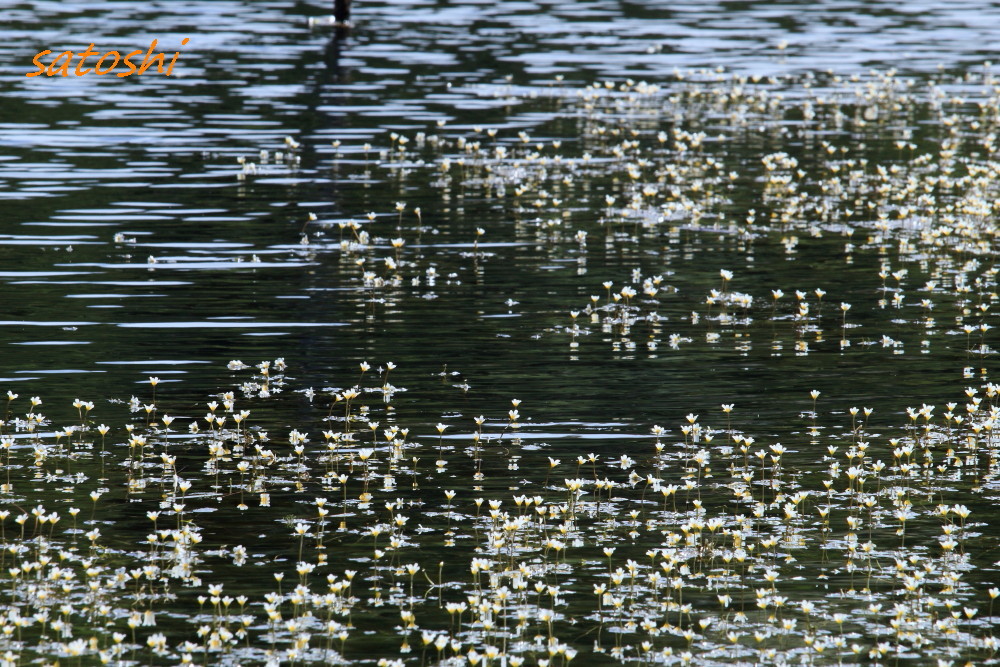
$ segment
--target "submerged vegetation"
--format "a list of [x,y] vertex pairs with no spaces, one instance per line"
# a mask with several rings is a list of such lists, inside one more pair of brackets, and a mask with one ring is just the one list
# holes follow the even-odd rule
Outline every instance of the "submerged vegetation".
[[[807,378],[799,402],[772,407],[782,427],[756,426],[754,416],[729,390],[674,397],[688,415],[678,423],[656,424],[654,407],[637,390],[623,432],[553,444],[544,423],[528,419],[538,407],[509,395],[484,414],[468,413],[462,399],[477,379],[474,368],[442,398],[429,386],[454,378],[380,360],[346,360],[322,388],[295,378],[304,360],[229,363],[230,383],[195,410],[152,376],[142,395],[115,402],[7,394],[0,439],[4,476],[0,490],[1,656],[5,664],[61,660],[115,664],[349,663],[560,666],[570,664],[995,664],[995,587],[983,585],[997,566],[998,532],[990,523],[998,489],[1000,386],[992,381],[991,310],[996,301],[1000,88],[989,67],[967,76],[911,80],[891,72],[754,79],[711,71],[685,73],[660,84],[632,81],[482,89],[511,109],[544,107],[552,118],[538,127],[504,133],[488,127],[449,128],[445,120],[412,137],[393,132],[380,147],[335,144],[323,165],[367,183],[377,169],[399,182],[420,181],[434,196],[332,219],[310,215],[283,252],[312,265],[339,267],[368,322],[387,323],[408,303],[458,300],[516,270],[518,248],[532,247],[555,265],[571,267],[560,312],[545,312],[504,334],[566,342],[565,373],[586,355],[613,355],[636,364],[703,354],[706,366],[833,354],[876,403],[829,391],[830,368]],[[954,384],[949,393],[916,401],[891,364],[899,355],[917,355]],[[241,161],[241,188],[269,173],[302,170],[301,143],[290,138],[277,157],[265,152]],[[769,263],[803,262],[802,284],[775,284]],[[459,232],[440,229],[434,219],[454,210],[469,221]],[[622,276],[607,276],[605,257],[635,267]],[[573,399],[589,400],[602,389],[580,383]],[[497,293],[511,317],[528,309]],[[746,401],[769,401],[763,381]],[[149,257],[150,271],[169,267],[169,259]]]

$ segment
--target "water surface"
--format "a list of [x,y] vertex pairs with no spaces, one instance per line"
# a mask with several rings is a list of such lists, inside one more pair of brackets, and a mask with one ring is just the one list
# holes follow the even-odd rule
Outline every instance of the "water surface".
[[[111,592],[114,573],[160,563],[118,603],[71,588],[59,602],[81,607],[77,634],[56,636],[38,622],[13,652],[73,655],[72,638],[93,636],[118,661],[173,663],[211,649],[206,661],[452,659],[500,646],[506,660],[607,661],[683,662],[688,649],[703,663],[880,660],[879,642],[900,662],[968,658],[948,638],[953,627],[981,661],[989,661],[997,530],[985,522],[965,534],[961,559],[942,552],[939,527],[965,522],[933,505],[966,506],[987,523],[996,485],[992,421],[992,312],[996,298],[991,200],[992,139],[997,119],[990,46],[999,39],[996,3],[934,3],[358,2],[348,35],[324,25],[327,3],[179,1],[156,6],[99,2],[9,3],[0,22],[0,188],[5,216],[0,233],[0,388],[17,393],[7,412],[27,420],[4,429],[46,455],[12,446],[5,541],[18,533],[12,517],[41,503],[64,517],[49,542],[28,530],[24,563],[65,547],[81,582],[96,558]],[[39,49],[142,48],[153,39],[182,53],[173,77],[23,77]],[[673,557],[692,577],[685,604],[647,583],[615,592],[626,611],[609,617],[593,591],[633,558],[647,576]],[[527,512],[512,496],[537,495],[558,511],[491,547],[487,499],[502,501],[507,520]],[[797,606],[790,629],[753,596],[773,567],[791,604],[817,599],[819,621]],[[317,566],[311,586],[360,568],[356,581],[302,607],[291,601],[299,560]],[[879,460],[892,469],[872,510],[842,470]],[[239,623],[202,600],[217,581],[229,595],[246,594],[247,636],[230,643]],[[930,555],[936,597],[911,599],[897,583],[918,574],[893,563]],[[759,546],[748,580],[716,569],[740,532]],[[718,540],[644,559],[710,516],[724,521]],[[457,615],[441,609],[505,587],[521,606]],[[908,438],[933,461],[914,480],[892,451]],[[4,601],[8,620],[50,608],[30,590]],[[961,415],[968,386],[986,399],[962,427],[942,417],[950,400]],[[384,562],[374,552],[388,548],[398,496],[413,516]],[[835,480],[832,528],[816,533],[825,479]],[[934,428],[921,437],[906,409],[934,405]],[[894,534],[902,497],[917,508],[909,537]],[[559,588],[546,606],[517,590],[521,581]],[[934,628],[945,606],[977,608],[979,615]],[[155,610],[159,620],[132,638],[129,614]],[[152,510],[177,531],[146,544]],[[31,436],[28,397],[38,395],[48,417]],[[909,634],[892,637],[890,608],[900,599]],[[854,560],[850,533],[873,542],[873,558]],[[801,489],[815,493],[792,522],[784,508]],[[474,558],[493,558],[493,581],[471,577]],[[281,598],[281,627],[268,621],[269,592]],[[692,477],[704,486],[704,515],[684,483]],[[701,449],[712,455],[715,483],[695,461]],[[863,516],[873,533],[848,531],[847,517]],[[803,626],[824,648],[824,655],[797,639]],[[715,599],[740,597],[741,619]],[[875,408],[861,430],[850,408]],[[505,635],[485,627],[492,614],[505,623]],[[422,565],[411,593],[406,563]],[[317,514],[315,497],[328,499],[330,519]],[[734,435],[757,440],[746,457]],[[868,458],[843,456],[870,441]],[[588,479],[579,498],[565,480]],[[767,457],[784,444],[784,469]],[[356,383],[362,397],[334,402]],[[658,632],[628,625],[655,618]],[[236,358],[269,370],[225,366]],[[653,426],[667,429],[657,455]],[[472,438],[483,414],[483,448]],[[233,424],[245,407],[252,426]],[[95,402],[86,416],[73,399]],[[71,528],[68,507],[83,508]]]

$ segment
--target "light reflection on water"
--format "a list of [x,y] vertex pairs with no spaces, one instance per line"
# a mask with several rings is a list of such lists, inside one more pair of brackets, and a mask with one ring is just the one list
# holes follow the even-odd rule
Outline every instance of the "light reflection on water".
[[[508,479],[501,454],[489,453],[487,491],[499,497],[513,483],[538,492],[547,457],[566,459],[558,478],[571,475],[577,456],[632,454],[649,463],[651,424],[666,424],[674,438],[690,412],[724,432],[717,405],[737,403],[741,430],[789,443],[788,459],[818,477],[817,454],[809,446],[809,389],[821,387],[828,402],[823,433],[848,444],[846,408],[874,405],[873,438],[900,424],[905,406],[954,400],[963,367],[980,364],[966,352],[965,334],[943,322],[922,334],[915,309],[895,323],[874,309],[880,255],[871,244],[844,264],[844,224],[823,224],[821,241],[803,237],[795,255],[784,252],[777,229],[765,231],[750,259],[728,223],[718,218],[696,226],[678,218],[669,233],[642,233],[636,243],[601,239],[604,196],[622,188],[606,174],[617,165],[569,89],[580,82],[632,78],[677,85],[674,70],[703,66],[765,76],[831,69],[847,74],[877,67],[941,78],[944,91],[982,97],[981,84],[948,78],[989,57],[1000,30],[981,3],[916,4],[829,2],[807,4],[556,2],[472,3],[358,1],[355,31],[341,44],[325,28],[309,29],[304,13],[321,16],[327,3],[176,2],[143,8],[116,3],[23,3],[2,11],[0,68],[19,73],[35,49],[143,43],[155,36],[169,50],[185,35],[193,38],[176,79],[21,78],[0,94],[0,192],[6,214],[1,242],[0,381],[16,383],[21,394],[42,394],[59,421],[72,421],[71,398],[102,400],[98,415],[135,393],[150,401],[147,376],[161,376],[160,397],[185,422],[200,418],[206,396],[229,384],[220,367],[231,359],[289,359],[296,388],[351,385],[359,360],[396,361],[407,389],[383,423],[414,424],[429,451],[437,441],[464,451],[474,414],[493,414],[484,434],[505,447],[503,413],[512,397],[524,399],[523,465]],[[606,110],[603,122],[628,121],[649,134],[693,126],[708,132],[706,152],[745,172],[723,209],[733,220],[758,204],[762,154],[786,148],[812,169],[826,159],[817,142],[868,143],[872,161],[906,162],[881,133],[917,130],[917,142],[938,142],[937,128],[920,137],[923,118],[904,118],[870,131],[843,128],[804,138],[800,119],[767,119],[766,132],[734,130],[724,110],[690,111],[682,101],[649,118]],[[495,165],[509,194],[485,191],[486,174],[471,165],[436,174],[441,159],[460,159],[454,142],[479,127],[500,129],[495,140],[476,134],[484,146],[518,150],[520,130],[539,142],[561,141],[568,160],[599,152],[593,161],[564,167],[570,185],[552,181],[536,215],[557,219],[549,228],[537,223],[533,202],[511,203],[510,192],[530,176],[523,166]],[[631,340],[588,322],[572,349],[569,313],[608,300],[604,280],[621,287],[636,267],[645,276],[661,272],[678,296],[662,300],[663,331],[637,326]],[[752,327],[713,322],[701,301],[717,285],[720,267],[736,271],[734,286],[765,302],[777,286],[789,293],[780,313],[758,306]],[[406,240],[401,254],[409,283],[378,290],[362,287],[345,223],[355,221],[375,236],[369,267],[393,256],[392,237]],[[300,480],[293,465],[275,472],[274,503],[285,513],[260,524],[260,567],[295,561],[281,518],[306,503],[291,491]],[[821,287],[829,291],[823,337],[796,335],[791,293]],[[123,503],[101,524],[121,527],[110,540],[134,552],[149,503]],[[214,546],[232,543],[231,524],[245,516],[191,494],[192,511],[219,515],[201,523]],[[262,418],[277,433],[313,413],[289,400]],[[183,475],[208,480],[204,454],[194,447],[180,451]],[[836,302],[853,301],[851,348],[841,349]],[[442,483],[468,494],[472,464],[462,460]],[[241,571],[219,567],[236,589],[262,595]],[[237,181],[239,157],[258,163],[257,174]],[[399,158],[388,132],[404,133],[412,142]],[[286,135],[302,143],[299,162],[287,160]],[[911,281],[915,289],[929,271],[914,257]],[[672,331],[686,340],[673,351],[665,341]],[[433,425],[441,419],[452,429],[436,440]],[[582,228],[591,234],[585,250],[573,235]],[[989,584],[991,558],[976,561]],[[441,142],[415,146],[418,131]],[[872,228],[856,223],[859,247]],[[879,341],[883,332],[903,344],[898,349]],[[375,631],[378,612],[358,624]],[[120,434],[114,466],[125,459]],[[793,84],[788,97],[811,95]],[[706,318],[689,326],[692,309]],[[335,538],[344,550],[355,536]],[[836,90],[823,79],[813,89]]]

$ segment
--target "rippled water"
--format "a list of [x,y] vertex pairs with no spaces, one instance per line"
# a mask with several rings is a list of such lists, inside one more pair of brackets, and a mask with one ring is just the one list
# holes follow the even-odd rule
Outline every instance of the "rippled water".
[[[290,353],[288,341],[260,340],[259,334],[293,336],[295,329],[269,326],[277,322],[324,325],[358,322],[358,307],[348,299],[315,298],[324,274],[334,286],[338,276],[298,249],[296,230],[307,211],[331,220],[373,210],[386,215],[397,198],[425,207],[446,236],[466,213],[484,214],[488,204],[444,208],[427,202],[428,193],[399,169],[356,174],[364,141],[384,149],[387,131],[428,131],[440,119],[457,135],[474,123],[496,125],[504,134],[537,127],[552,116],[544,104],[495,96],[489,86],[509,75],[515,83],[548,82],[556,73],[573,82],[600,77],[669,77],[677,67],[722,66],[737,72],[772,74],[834,68],[841,72],[885,66],[921,71],[956,67],[988,58],[994,23],[984,19],[998,8],[977,3],[948,3],[946,7],[845,2],[796,5],[637,3],[359,3],[354,16],[358,26],[344,43],[332,42],[329,29],[309,29],[307,18],[325,16],[323,4],[179,2],[157,7],[98,3],[16,3],[4,9],[0,63],[8,73],[27,71],[34,50],[144,45],[154,37],[168,53],[187,35],[177,76],[13,78],[3,94],[0,176],[7,212],[3,276],[10,343],[37,342],[38,336],[66,344],[54,355],[6,356],[0,374],[16,381],[69,366],[92,373],[112,355],[162,356],[156,325],[203,329],[180,356],[200,361],[221,359],[227,346],[263,358]],[[316,327],[309,342],[309,357],[379,355],[402,343],[400,330],[382,337]],[[251,186],[234,181],[235,157],[282,149],[285,135],[304,142],[299,170],[273,164]],[[516,282],[492,285],[478,295],[483,307],[504,311],[503,302],[526,291]],[[106,394],[118,379],[84,378],[80,389]],[[343,142],[342,158],[331,168],[334,139]],[[555,278],[552,266],[540,266],[546,281]],[[114,243],[116,233],[135,241]]]
[[[374,336],[315,326],[358,322],[358,307],[342,299],[318,298],[312,275],[333,275],[297,249],[297,227],[307,211],[334,220],[372,210],[387,214],[398,197],[418,206],[429,195],[397,169],[356,174],[364,141],[384,148],[387,131],[426,131],[441,119],[457,135],[474,122],[494,125],[506,133],[537,127],[551,116],[545,105],[501,98],[480,87],[512,75],[514,82],[546,81],[558,73],[573,82],[599,77],[667,77],[677,68],[720,65],[739,72],[762,73],[892,66],[926,71],[980,61],[992,40],[980,3],[949,3],[946,8],[846,3],[795,5],[636,3],[359,3],[354,17],[359,26],[342,45],[331,42],[329,30],[309,29],[306,16],[322,17],[324,7],[263,3],[173,3],[154,9],[97,2],[16,4],[6,9],[0,62],[7,72],[26,70],[27,54],[43,48],[74,48],[87,42],[124,47],[157,38],[166,50],[174,49],[182,36],[193,35],[177,76],[119,80],[85,77],[14,79],[4,95],[1,176],[8,217],[2,243],[8,342],[67,342],[53,355],[6,355],[0,374],[15,381],[68,367],[97,374],[100,363],[127,350],[137,360],[163,356],[158,327],[181,327],[171,338],[191,361],[219,360],[227,347],[263,358],[290,353],[288,340],[263,340],[259,334],[294,336],[297,328],[269,325],[294,322],[310,331],[307,355],[315,364],[344,353],[381,356],[420,332]],[[273,165],[250,186],[234,181],[234,158],[280,148],[286,135],[305,142],[297,171]],[[529,287],[507,279],[479,292],[483,307],[500,311]],[[466,212],[484,213],[490,206],[473,201],[469,207],[427,207],[447,235]],[[75,378],[81,390],[106,394],[119,378]],[[524,256],[538,278],[558,285],[555,269]],[[343,158],[330,168],[333,139],[343,142]],[[134,379],[165,369],[154,364],[140,369]],[[114,243],[116,233],[135,241]]]
[[[332,395],[358,382],[371,389],[372,413],[353,420],[412,428],[423,462],[394,469],[401,487],[435,479],[413,495],[429,531],[442,530],[441,489],[460,489],[454,520],[475,525],[471,497],[539,493],[558,503],[548,481],[584,475],[575,458],[597,452],[606,464],[629,455],[676,484],[689,459],[652,457],[650,427],[662,423],[676,446],[689,413],[720,430],[715,448],[737,431],[791,444],[792,488],[821,487],[819,431],[850,447],[851,406],[874,406],[870,436],[886,440],[907,424],[906,407],[965,400],[962,390],[991,378],[993,335],[963,332],[977,303],[994,303],[993,247],[962,250],[946,260],[904,221],[884,229],[862,208],[877,186],[833,203],[851,214],[806,213],[787,224],[764,218],[787,200],[766,190],[762,156],[785,150],[809,173],[810,206],[824,200],[828,140],[850,158],[907,166],[914,155],[939,151],[949,135],[942,106],[957,117],[995,120],[975,104],[991,97],[984,66],[1000,36],[997,3],[953,3],[375,2],[357,0],[352,31],[338,37],[326,23],[326,2],[28,2],[0,7],[0,213],[0,389],[21,395],[7,406],[19,415],[28,396],[43,397],[49,434],[80,419],[72,400],[95,401],[94,421],[112,423],[107,456],[69,459],[43,484],[25,462],[7,506],[83,506],[81,525],[92,502],[64,491],[77,471],[86,494],[101,487],[113,505],[81,527],[108,533],[108,568],[141,558],[147,512],[180,494],[172,475],[199,481],[187,499],[207,548],[226,556],[227,565],[203,565],[199,576],[251,597],[258,618],[273,575],[303,558],[298,538],[290,548],[288,526],[318,494],[341,498],[326,461],[296,462],[287,441],[289,429],[302,428],[320,450],[330,421]],[[200,443],[179,436],[212,397],[250,379],[224,365],[280,358],[289,364],[282,400],[253,399],[254,425],[280,437],[282,462],[269,484],[273,511],[235,509],[238,472],[230,465],[224,485]],[[656,133],[680,130],[707,134],[699,153],[726,165],[710,196],[688,192],[689,179],[664,172],[649,178],[673,201],[705,202],[710,216],[694,222],[678,208],[658,222],[626,211],[630,177],[616,159],[614,144],[639,136],[656,168],[686,164],[685,150],[657,146]],[[41,49],[145,48],[154,37],[164,51],[182,50],[174,77],[25,77],[33,54]],[[362,605],[353,613],[361,635],[348,659],[399,657],[399,609]],[[359,521],[328,542],[331,568],[367,567],[372,557],[355,488],[331,523]],[[596,547],[573,568],[543,577],[577,595],[559,613],[592,620],[593,605],[579,601],[608,564]],[[177,583],[178,597],[164,604],[160,626],[175,647],[199,622],[198,586]],[[124,422],[144,429],[153,419],[156,439],[179,444],[177,468],[156,471],[129,447]],[[991,473],[976,484],[949,482],[921,502],[970,503],[975,513],[990,511],[996,485]],[[988,525],[969,538],[972,589],[994,583],[997,531]],[[424,552],[465,572],[484,523],[454,549],[413,536],[397,566]],[[640,319],[622,329],[612,293],[661,275],[659,296],[636,300]],[[790,101],[756,109],[751,101],[714,104],[691,91],[735,88]],[[852,92],[880,80],[867,71],[899,70],[900,89],[886,85],[902,106]],[[606,540],[624,544],[627,501],[608,491]],[[664,86],[649,106],[630,108],[620,87],[628,79]],[[726,301],[730,320],[705,301],[712,289],[750,294],[753,308]],[[480,413],[497,449],[463,457]],[[977,277],[975,297],[921,287],[928,280],[953,287],[958,274]],[[227,564],[236,543],[249,546],[257,578]],[[264,660],[266,622],[257,620],[245,660]],[[521,399],[522,431],[509,448],[511,398]],[[760,661],[750,649],[730,655],[706,651],[706,661]],[[586,652],[595,639],[574,627],[562,639]],[[813,124],[801,104],[836,99]],[[436,479],[434,447],[458,457]],[[499,155],[526,155],[537,143],[545,168]],[[123,405],[134,395],[157,410],[150,418]],[[808,325],[796,319],[796,289],[812,309]],[[156,431],[155,417],[172,413],[182,429]],[[905,288],[907,311],[877,304]],[[486,156],[464,158],[459,141],[482,143]],[[925,325],[924,296],[944,315]],[[760,212],[759,229],[741,228],[751,208]],[[608,93],[587,101],[584,87],[595,82]],[[597,665],[607,654],[585,652],[576,661]],[[852,639],[874,642],[857,618]],[[905,277],[876,278],[886,262]],[[606,135],[610,127],[635,128],[636,135]],[[647,546],[633,541],[628,557],[641,558]],[[599,502],[590,525],[605,531]],[[976,146],[987,130],[965,129]],[[664,519],[677,531],[683,512]],[[718,406],[737,404],[730,418]]]

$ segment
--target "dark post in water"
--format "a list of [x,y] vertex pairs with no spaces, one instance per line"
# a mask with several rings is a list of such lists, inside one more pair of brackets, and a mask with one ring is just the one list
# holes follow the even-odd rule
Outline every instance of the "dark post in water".
[[334,16],[335,22],[339,25],[344,25],[348,23],[350,19],[350,8],[351,0],[334,0]]

